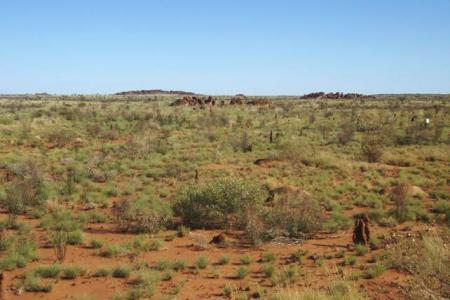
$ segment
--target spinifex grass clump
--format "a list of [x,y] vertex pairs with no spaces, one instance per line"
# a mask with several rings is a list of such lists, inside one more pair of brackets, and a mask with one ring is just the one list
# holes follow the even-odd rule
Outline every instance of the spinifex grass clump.
[[82,225],[78,219],[69,211],[60,209],[55,210],[44,219],[41,224],[48,232],[52,245],[54,248],[56,257],[60,262],[64,261],[67,251],[67,245],[72,243],[76,243],[81,242],[81,234],[79,230],[81,229]]

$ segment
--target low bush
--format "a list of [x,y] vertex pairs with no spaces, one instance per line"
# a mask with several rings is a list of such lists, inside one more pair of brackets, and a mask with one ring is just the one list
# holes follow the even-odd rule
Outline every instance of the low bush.
[[207,257],[203,256],[199,256],[196,261],[195,264],[198,269],[205,269],[209,264],[209,259]]
[[100,268],[96,270],[93,275],[95,277],[107,277],[111,275],[111,271],[109,269],[105,268]]
[[338,231],[339,230],[344,230],[349,229],[352,225],[353,221],[349,218],[345,217],[342,213],[338,212],[333,212],[331,215],[330,219],[327,220],[324,224],[324,229],[328,231],[329,232],[334,233]]
[[30,292],[44,292],[49,293],[52,289],[52,285],[48,284],[44,284],[39,278],[32,274],[27,274],[24,279],[23,284],[25,291]]
[[240,257],[240,263],[243,265],[250,265],[252,263],[252,259],[251,257],[247,255],[244,255]]
[[431,232],[418,239],[411,240],[411,238],[403,238],[391,248],[388,254],[389,260],[389,265],[399,270],[405,271],[412,275],[412,283],[408,291],[410,297],[414,299],[445,299],[450,297],[450,288],[448,278],[450,278],[450,250],[448,246],[449,238],[448,229],[444,229],[441,233],[437,232]]
[[230,179],[222,179],[217,181],[211,182],[201,185],[192,186],[188,189],[180,193],[174,205],[174,212],[183,219],[183,223],[193,228],[224,228],[222,229],[237,227],[243,223],[243,213],[249,205],[262,205],[264,202],[264,194],[262,190],[242,180]]
[[173,268],[175,271],[182,271],[187,268],[187,263],[186,261],[181,259],[177,259],[174,263]]
[[225,255],[221,256],[218,262],[219,265],[227,265],[230,261],[230,256],[228,255]]
[[367,133],[364,137],[362,142],[361,145],[361,152],[363,157],[370,163],[378,162],[381,158],[383,154],[385,141],[384,141],[382,136],[378,133]]
[[128,266],[122,265],[124,266],[118,266],[114,268],[113,268],[112,272],[112,276],[115,278],[128,278],[131,272],[130,268]]
[[240,279],[244,279],[249,273],[249,272],[248,268],[244,267],[239,267],[236,271],[236,278]]
[[298,238],[311,238],[322,228],[323,216],[321,209],[317,201],[306,195],[293,194],[293,195],[286,196],[276,201],[272,209],[267,216],[267,227],[266,231],[268,235],[279,236],[286,236]]
[[112,244],[113,245],[108,245],[99,251],[99,255],[103,257],[115,257],[119,255],[124,252],[124,250],[120,245]]
[[272,264],[266,264],[261,267],[261,271],[264,275],[265,277],[270,278],[275,274],[275,266]]
[[386,269],[386,268],[383,264],[379,263],[376,263],[367,270],[365,272],[363,275],[364,278],[368,279],[372,279],[377,277],[381,275]]
[[356,244],[358,245],[355,245],[355,250],[358,256],[363,256],[369,252],[369,249],[366,247],[360,244]]
[[52,264],[54,265],[44,266],[40,266],[34,269],[33,272],[34,275],[44,278],[58,278],[61,272],[61,266],[57,264]]
[[146,198],[141,198],[134,201],[128,200],[124,200],[119,203],[114,210],[115,221],[119,229],[124,232],[135,232],[156,233],[167,225],[172,216],[172,212],[169,204],[160,200],[153,196]]
[[156,261],[154,268],[159,271],[164,271],[172,268],[173,266],[172,262],[168,260],[163,259]]
[[265,252],[262,254],[261,261],[262,262],[267,263],[276,261],[276,259],[277,257],[275,253],[271,252]]
[[74,279],[79,276],[83,276],[86,274],[86,270],[83,268],[76,266],[66,266],[62,268],[60,277],[63,279]]
[[89,247],[94,249],[98,249],[102,247],[103,245],[103,241],[102,241],[95,239],[91,239],[89,242]]

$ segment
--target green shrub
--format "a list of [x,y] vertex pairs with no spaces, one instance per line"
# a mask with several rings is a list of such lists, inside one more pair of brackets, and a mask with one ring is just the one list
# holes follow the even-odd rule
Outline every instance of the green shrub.
[[173,265],[171,261],[163,259],[156,261],[154,268],[160,271],[164,271],[169,269],[173,267]]
[[99,255],[103,257],[115,257],[123,253],[123,249],[122,247],[118,245],[112,244],[113,245],[108,245],[99,252]]
[[130,268],[127,266],[118,266],[114,268],[113,268],[112,272],[112,276],[115,278],[128,278],[131,272]]
[[243,265],[250,265],[252,263],[252,259],[251,257],[247,255],[244,255],[240,257],[240,263]]
[[209,259],[207,257],[203,256],[199,256],[196,261],[195,264],[198,269],[205,269],[209,264]]
[[33,272],[34,275],[44,278],[58,278],[61,272],[61,266],[56,264],[52,264],[54,265],[44,266],[40,266],[34,269]]
[[80,244],[83,242],[83,232],[80,230],[75,230],[77,231],[70,232],[67,237],[67,244],[71,245],[75,245]]
[[267,264],[262,266],[261,271],[265,276],[265,277],[270,278],[274,275],[275,271],[275,268],[273,264]]
[[351,227],[353,222],[350,218],[345,217],[342,213],[338,212],[333,212],[330,219],[326,221],[323,228],[329,232],[334,233],[338,231],[339,230],[343,230],[347,229]]
[[378,162],[381,158],[383,154],[384,144],[385,142],[380,134],[374,133],[369,133],[365,135],[361,144],[361,152],[364,158],[370,163]]
[[80,239],[82,239],[81,234],[79,231],[83,225],[72,214],[70,211],[64,210],[56,210],[47,216],[42,220],[41,225],[46,228],[49,233],[52,244],[55,249],[56,257],[60,262],[64,260],[69,242],[76,242]]
[[306,256],[307,252],[306,250],[302,250],[300,249],[295,251],[290,254],[289,259],[293,262],[301,262],[303,261],[305,256]]
[[281,272],[279,278],[279,283],[285,286],[294,282],[297,281],[300,276],[300,272],[298,267],[296,266],[287,266],[289,267],[285,267]]
[[107,276],[111,275],[111,271],[109,269],[105,268],[100,268],[98,269],[97,269],[93,275],[95,276],[93,277],[109,277]]
[[347,266],[348,265],[354,265],[356,263],[357,259],[355,256],[345,256],[343,261],[343,265]]
[[156,233],[167,225],[172,216],[172,212],[169,204],[168,203],[158,199],[154,196],[150,196],[149,198],[141,198],[135,201],[127,200],[126,199],[120,202],[116,207],[114,211],[115,221],[120,230],[124,232],[137,232]]
[[86,274],[86,270],[83,268],[76,266],[65,266],[67,267],[63,267],[61,271],[61,278],[64,279],[74,279],[79,276],[83,276]]
[[175,271],[182,271],[187,268],[187,263],[186,261],[181,259],[177,259],[174,263],[173,268]]
[[443,218],[445,222],[450,223],[450,202],[447,200],[441,200],[435,204],[433,209],[435,213],[444,215],[443,216]]
[[95,239],[91,239],[89,243],[89,246],[94,249],[98,249],[102,247],[103,245],[103,241],[102,241]]
[[185,237],[189,234],[190,230],[189,228],[183,225],[181,225],[177,227],[177,236],[180,237]]
[[30,292],[50,292],[52,289],[52,285],[48,284],[43,284],[39,278],[32,274],[26,274],[25,278],[23,283],[25,291]]
[[192,186],[180,194],[174,205],[174,212],[183,219],[183,223],[195,228],[232,228],[242,222],[244,209],[251,205],[261,205],[264,201],[264,196],[263,191],[244,181],[233,179],[220,179],[222,180],[212,182],[205,184]]
[[236,277],[239,279],[243,279],[249,274],[249,270],[247,268],[243,267],[239,267],[236,272]]
[[13,270],[17,268],[21,268],[25,267],[29,260],[25,257],[19,254],[13,253],[5,257],[0,260],[0,269],[3,270],[9,270],[9,271]]
[[360,244],[356,244],[358,245],[355,245],[355,250],[358,256],[363,256],[368,253],[369,249],[366,247]]
[[448,229],[443,229],[442,233],[432,231],[419,238],[414,238],[414,242],[409,238],[404,238],[400,240],[392,246],[388,253],[388,264],[394,268],[412,274],[411,287],[408,296],[414,299],[430,299],[449,298],[450,292],[448,285],[448,278],[450,278],[450,270],[448,267],[450,264],[450,249],[448,245],[449,238]]
[[148,246],[148,250],[151,251],[156,251],[161,250],[164,246],[164,242],[163,242],[160,240],[156,239],[151,241],[150,242]]
[[271,231],[271,235],[286,235],[298,238],[308,238],[312,237],[322,228],[323,218],[322,212],[318,202],[307,195],[295,194],[283,197],[274,203],[272,210],[267,215],[267,219],[265,222],[267,227],[266,231]]
[[171,270],[167,270],[169,271],[166,271],[162,274],[161,279],[161,280],[166,281],[170,281],[173,277],[173,272]]
[[383,264],[379,263],[376,263],[368,269],[364,274],[363,277],[367,279],[372,279],[377,277],[381,275],[386,269],[386,268]]
[[152,297],[154,294],[156,286],[160,281],[161,277],[160,273],[156,271],[148,270],[149,271],[140,272],[134,282],[137,286],[128,294],[127,299],[138,299]]
[[230,256],[228,255],[225,255],[221,256],[218,262],[219,265],[227,265],[230,261]]
[[277,257],[275,253],[271,252],[266,252],[262,254],[261,262],[267,263],[276,261],[276,259]]
[[11,166],[10,169],[15,176],[14,181],[6,184],[6,187],[0,198],[0,206],[8,211],[8,222],[10,225],[14,225],[18,215],[27,212],[28,209],[39,208],[44,204],[48,197],[47,187],[42,174],[41,167],[34,161],[30,159]]

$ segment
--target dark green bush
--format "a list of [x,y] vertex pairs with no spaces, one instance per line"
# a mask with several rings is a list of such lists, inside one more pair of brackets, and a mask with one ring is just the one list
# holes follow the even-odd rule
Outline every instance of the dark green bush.
[[172,212],[169,204],[151,195],[149,198],[141,198],[134,201],[128,200],[124,200],[118,204],[114,211],[116,224],[121,231],[156,233],[167,225],[171,218]]
[[224,179],[197,186],[192,186],[183,192],[178,198],[174,206],[175,213],[182,218],[183,223],[193,228],[227,228],[238,227],[244,223],[244,213],[247,207],[254,205],[262,205],[264,202],[264,194],[262,190],[242,180],[230,179]]

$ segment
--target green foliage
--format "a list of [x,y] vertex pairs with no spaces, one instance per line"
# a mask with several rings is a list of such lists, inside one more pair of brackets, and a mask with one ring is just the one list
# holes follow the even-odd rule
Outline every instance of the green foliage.
[[111,275],[111,271],[109,269],[105,268],[100,268],[96,270],[93,275],[95,277],[109,277],[107,276]]
[[299,249],[291,253],[289,257],[292,262],[302,262],[307,253],[307,251]]
[[245,212],[246,208],[252,205],[261,205],[265,199],[262,190],[244,181],[233,179],[222,179],[217,181],[212,182],[202,185],[195,185],[184,191],[178,198],[174,206],[175,213],[182,218],[184,224],[194,228],[228,228],[235,227],[243,220],[243,212]]
[[48,284],[43,284],[41,280],[39,278],[32,274],[27,274],[24,279],[23,284],[25,291],[30,292],[50,292],[52,289],[52,285]]
[[167,225],[172,215],[172,212],[169,204],[152,196],[145,198],[141,198],[136,201],[126,200],[121,201],[114,210],[115,217],[115,221],[120,230],[134,232],[156,233]]
[[358,245],[355,245],[355,250],[358,256],[363,256],[368,253],[369,249],[366,247],[360,244],[356,244]]
[[209,259],[207,257],[203,256],[199,256],[196,261],[195,264],[197,268],[201,269],[205,269],[209,264]]
[[264,275],[265,277],[270,278],[275,274],[275,270],[276,270],[274,265],[272,264],[267,264],[262,266],[261,271]]
[[363,277],[367,279],[372,279],[377,277],[381,275],[386,269],[386,268],[383,264],[379,263],[376,263],[368,269],[364,274]]
[[173,267],[173,265],[171,261],[165,259],[161,259],[156,262],[154,267],[156,270],[163,271],[167,270]]
[[249,272],[248,268],[244,267],[239,267],[236,271],[236,277],[239,279],[244,279],[249,273]]
[[385,141],[384,141],[382,136],[378,133],[367,133],[364,137],[364,138],[361,144],[361,152],[364,158],[370,163],[378,162],[383,154]]
[[229,255],[222,255],[219,260],[218,263],[220,265],[226,265],[230,262],[230,258],[231,259]]
[[82,234],[80,230],[82,225],[76,217],[72,215],[71,211],[63,210],[55,210],[45,217],[41,223],[41,224],[49,233],[51,242],[55,250],[56,257],[60,261],[64,261],[66,253],[68,244],[81,243],[82,239]]
[[189,227],[183,226],[185,225],[181,225],[177,227],[177,236],[180,237],[185,237],[189,234],[190,230]]
[[176,271],[182,271],[186,269],[187,267],[187,262],[185,260],[181,259],[177,259],[174,263],[173,268]]
[[3,256],[0,260],[0,270],[13,270],[17,268],[23,268],[30,262],[37,259],[37,247],[35,243],[28,234],[21,234],[5,238],[0,240],[0,251],[5,252]]
[[33,270],[33,274],[34,274],[37,276],[44,278],[58,278],[60,274],[61,270],[61,266],[57,264],[52,264],[54,265],[45,266],[41,266],[37,267]]
[[244,255],[240,257],[240,263],[243,265],[250,265],[252,263],[252,259],[251,257],[247,255]]
[[103,257],[116,257],[125,251],[124,250],[120,245],[112,244],[111,245],[107,245],[107,246],[100,250],[99,255]]
[[112,276],[115,278],[127,278],[130,276],[131,270],[128,266],[124,265],[120,266],[118,266],[112,269]]
[[89,246],[94,249],[98,249],[102,247],[103,246],[103,242],[101,240],[95,239],[91,239],[89,242]]
[[268,251],[270,252],[265,252],[262,254],[261,261],[266,263],[271,262],[275,262],[277,258],[276,254],[272,252]]
[[355,264],[357,260],[358,259],[354,256],[345,256],[343,261],[343,265],[347,266],[348,265],[355,265]]
[[26,212],[30,209],[41,207],[47,199],[48,195],[45,182],[39,165],[34,160],[27,160],[12,166],[9,172],[15,173],[15,180],[7,184],[4,192],[0,193],[0,206],[8,211],[9,221],[10,225],[14,225],[17,216]]
[[322,227],[323,217],[321,209],[317,201],[308,196],[296,195],[292,195],[283,198],[276,202],[272,210],[268,212],[265,223],[267,227],[266,232],[270,235],[281,235],[293,237],[309,238],[315,235]]
[[138,299],[151,297],[154,295],[155,289],[157,285],[162,279],[160,273],[156,271],[149,270],[140,272],[134,282],[136,286],[127,296],[127,299]]
[[353,223],[351,219],[346,217],[342,214],[339,212],[333,212],[330,218],[324,224],[324,229],[332,233],[334,233],[338,231],[339,230],[343,230],[347,229],[351,227]]
[[74,279],[78,277],[79,276],[83,276],[86,274],[86,270],[84,268],[77,266],[66,266],[62,268],[60,277],[63,279]]

